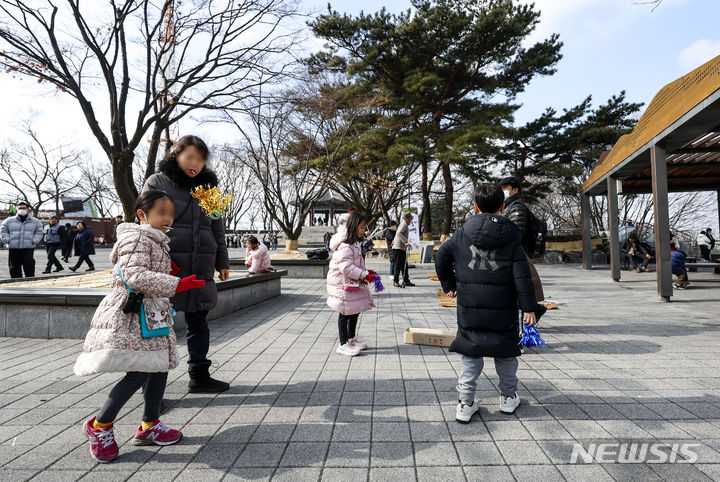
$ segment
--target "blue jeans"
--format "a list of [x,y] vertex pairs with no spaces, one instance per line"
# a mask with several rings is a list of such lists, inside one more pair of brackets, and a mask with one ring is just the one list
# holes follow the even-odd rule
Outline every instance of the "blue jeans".
[[[471,357],[462,355],[461,360],[461,368],[457,388],[459,395],[459,400],[466,405],[470,405],[474,402],[477,385],[477,379],[480,375],[484,366],[483,357]],[[516,375],[518,367],[518,362],[517,357],[501,358],[494,358],[496,371],[499,378],[499,386],[501,395],[509,397],[514,397],[517,390],[518,379]]]

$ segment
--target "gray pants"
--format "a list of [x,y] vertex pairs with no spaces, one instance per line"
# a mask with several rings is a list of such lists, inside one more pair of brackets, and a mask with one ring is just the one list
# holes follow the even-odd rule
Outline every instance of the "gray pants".
[[[470,405],[474,402],[477,383],[477,379],[480,375],[484,366],[483,357],[471,357],[462,355],[461,360],[461,369],[458,381],[457,389],[459,393],[459,400],[466,405]],[[518,367],[518,362],[517,357],[501,358],[494,358],[496,371],[499,377],[499,385],[502,396],[514,397],[517,389],[518,379],[516,375]]]

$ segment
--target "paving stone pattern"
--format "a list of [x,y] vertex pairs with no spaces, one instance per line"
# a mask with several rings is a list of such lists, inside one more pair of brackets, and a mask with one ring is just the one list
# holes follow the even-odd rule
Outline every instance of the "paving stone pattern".
[[[231,392],[217,395],[186,395],[187,374],[180,368],[170,374],[163,421],[185,433],[181,444],[162,448],[134,447],[129,443],[141,418],[142,398],[136,394],[115,423],[122,456],[111,464],[94,463],[81,424],[97,411],[119,374],[80,379],[71,373],[82,344],[79,340],[0,339],[0,481],[29,480],[183,480],[208,482],[218,480],[386,480],[708,480],[720,478],[720,341],[717,321],[719,276],[694,273],[694,291],[680,292],[672,304],[656,302],[653,275],[626,274],[623,283],[611,283],[607,271],[582,272],[577,266],[540,267],[548,295],[568,303],[542,320],[540,331],[550,347],[521,357],[519,373],[523,403],[512,416],[499,413],[499,396],[492,362],[479,381],[480,416],[467,426],[454,422],[458,357],[442,348],[403,345],[403,330],[408,326],[454,329],[454,310],[437,306],[436,283],[426,279],[422,268],[410,272],[419,286],[402,290],[391,287],[377,298],[378,308],[361,316],[358,335],[371,346],[363,356],[351,359],[334,354],[337,338],[336,315],[325,306],[324,285],[316,280],[283,280],[283,296],[212,322],[212,357],[217,378],[233,381]],[[698,443],[696,463],[672,464],[569,463],[573,444],[629,442]]]

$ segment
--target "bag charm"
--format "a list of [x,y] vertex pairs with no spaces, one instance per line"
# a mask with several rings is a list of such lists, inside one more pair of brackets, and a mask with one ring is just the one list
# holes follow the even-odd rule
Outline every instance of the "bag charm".
[[129,296],[123,310],[126,313],[139,313],[139,318],[142,338],[149,338],[161,336],[168,336],[170,332],[170,327],[173,323],[172,317],[176,314],[168,298],[155,298],[145,299],[143,293],[135,293],[132,289],[125,281],[119,267],[116,263],[115,268],[117,273],[129,292]]

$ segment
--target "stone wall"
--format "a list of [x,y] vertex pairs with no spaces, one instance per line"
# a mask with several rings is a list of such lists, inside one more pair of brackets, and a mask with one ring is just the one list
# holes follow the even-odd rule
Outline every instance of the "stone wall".
[[[85,290],[69,288],[12,288],[0,288],[0,337],[49,338],[60,338],[81,339],[85,337],[96,308],[109,290]],[[286,270],[277,272],[232,279],[218,283],[218,305],[208,314],[211,320],[277,296],[281,295],[281,277],[287,276]],[[183,313],[179,313],[175,318],[175,331],[186,329]]]

